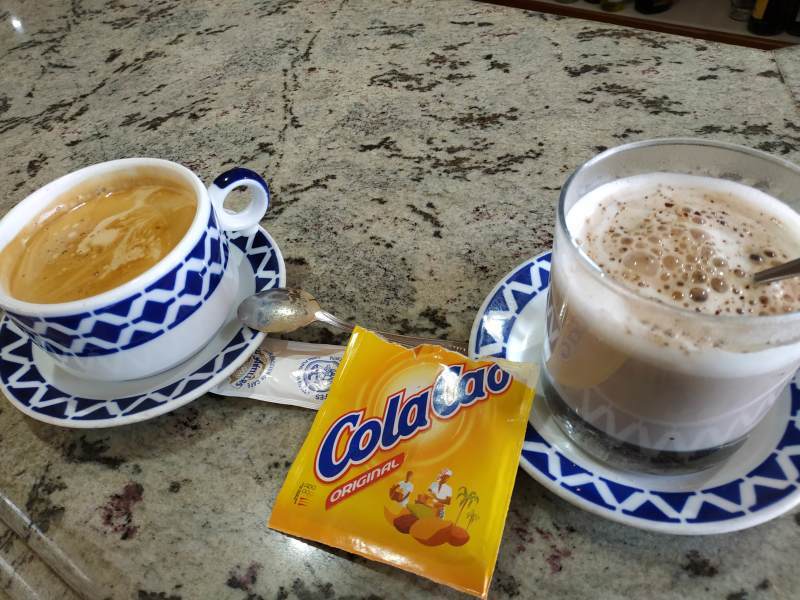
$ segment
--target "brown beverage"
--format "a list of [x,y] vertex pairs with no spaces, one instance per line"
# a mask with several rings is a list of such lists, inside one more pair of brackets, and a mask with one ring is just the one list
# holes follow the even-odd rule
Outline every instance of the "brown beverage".
[[621,179],[599,186],[577,201],[565,216],[568,230],[581,252],[604,274],[600,277],[576,254],[562,253],[554,260],[548,309],[545,385],[550,406],[574,428],[583,427],[582,444],[600,455],[613,448],[617,462],[624,452],[652,455],[667,465],[694,462],[725,448],[734,449],[771,406],[775,397],[800,365],[800,345],[791,326],[762,322],[761,317],[789,316],[800,310],[800,280],[794,279],[758,286],[750,282],[754,272],[800,255],[800,216],[768,194],[735,182],[689,175],[654,173]]
[[126,283],[152,267],[169,253],[186,234],[194,218],[197,204],[195,193],[188,184],[159,172],[138,170],[125,175],[118,174],[85,182],[61,196],[26,227],[0,253],[0,277],[11,296],[22,301],[47,304],[74,301],[102,293]]

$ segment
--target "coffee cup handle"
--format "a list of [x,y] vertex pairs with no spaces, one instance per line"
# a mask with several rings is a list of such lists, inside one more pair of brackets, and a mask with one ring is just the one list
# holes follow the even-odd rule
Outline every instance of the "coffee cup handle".
[[[223,173],[216,178],[208,189],[209,197],[220,223],[222,229],[228,231],[241,231],[257,226],[269,207],[270,197],[269,186],[263,178],[253,171],[245,168],[237,167]],[[224,202],[229,193],[240,186],[249,188],[252,192],[250,204],[243,210],[237,213],[228,212],[224,207]]]

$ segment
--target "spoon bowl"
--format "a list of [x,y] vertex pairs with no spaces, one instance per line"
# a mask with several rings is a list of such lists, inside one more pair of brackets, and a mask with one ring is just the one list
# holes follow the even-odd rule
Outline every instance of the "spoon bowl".
[[239,320],[249,327],[268,333],[281,333],[290,332],[311,324],[317,320],[316,314],[321,311],[321,307],[314,297],[302,290],[290,288],[273,288],[248,297],[240,304],[237,313]]

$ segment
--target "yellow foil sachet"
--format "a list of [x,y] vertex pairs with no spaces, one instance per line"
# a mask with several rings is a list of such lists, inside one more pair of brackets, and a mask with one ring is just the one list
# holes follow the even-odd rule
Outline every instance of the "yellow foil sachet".
[[477,596],[486,596],[495,564],[515,478],[524,433],[534,393],[536,366],[485,360],[473,361],[435,345],[406,349],[386,341],[367,330],[356,327],[326,398],[277,498],[268,526],[402,568]]

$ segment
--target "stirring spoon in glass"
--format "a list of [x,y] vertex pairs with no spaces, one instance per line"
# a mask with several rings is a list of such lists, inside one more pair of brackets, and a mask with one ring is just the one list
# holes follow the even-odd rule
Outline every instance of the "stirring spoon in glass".
[[780,265],[757,272],[753,277],[754,283],[768,283],[800,275],[800,259],[796,259]]
[[[246,326],[267,333],[287,333],[315,322],[320,322],[345,332],[351,332],[355,326],[340,319],[322,309],[314,297],[302,290],[291,288],[274,288],[247,297],[238,307],[238,318]],[[387,332],[375,331],[380,335],[390,341],[409,347],[413,347],[422,344],[434,344],[467,355],[467,342],[455,342],[422,337],[400,335]]]

